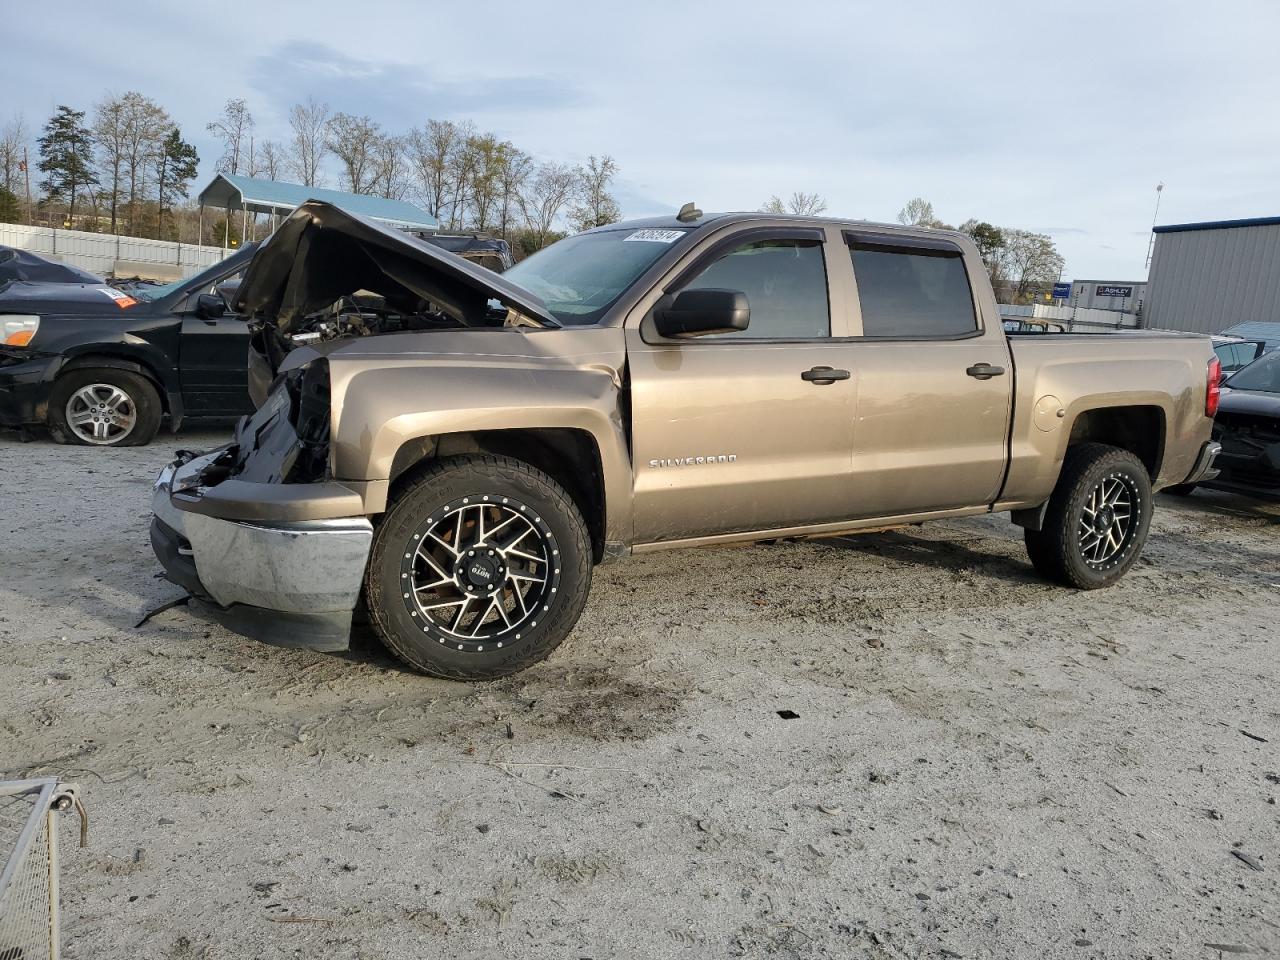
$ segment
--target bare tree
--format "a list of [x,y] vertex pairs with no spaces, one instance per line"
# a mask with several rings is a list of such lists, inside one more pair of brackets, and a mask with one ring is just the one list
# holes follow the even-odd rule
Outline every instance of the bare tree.
[[483,134],[471,137],[468,146],[472,158],[470,199],[471,225],[478,231],[490,230],[492,217],[496,214],[501,195],[503,158],[509,144],[498,141],[494,134]]
[[570,165],[553,163],[544,163],[538,167],[530,179],[522,198],[522,208],[527,227],[532,235],[537,249],[542,249],[564,209],[571,199],[578,182],[577,171]]
[[12,116],[0,130],[0,186],[8,190],[16,196],[23,191],[22,165],[24,161],[24,151],[28,144],[30,134],[22,114]]
[[285,149],[279,142],[268,140],[262,143],[258,151],[256,167],[259,174],[270,180],[280,180],[285,173],[286,165]]
[[322,186],[322,163],[327,141],[330,112],[328,104],[318,102],[310,96],[305,103],[294,105],[290,112],[289,121],[292,132],[289,161],[292,172],[304,186]]
[[406,147],[419,199],[446,229],[460,229],[469,225],[479,230],[495,230],[506,236],[524,211],[520,194],[533,169],[533,159],[508,141],[501,141],[493,134],[476,132],[472,124],[429,119],[423,126],[410,132]]
[[372,192],[389,199],[402,199],[409,190],[410,168],[405,137],[386,135],[377,138],[372,145],[372,155],[373,173],[370,186]]
[[898,222],[905,225],[933,227],[942,225],[935,215],[933,206],[930,202],[920,197],[916,197],[909,201],[899,212],[897,216]]
[[326,147],[342,162],[345,186],[351,193],[364,194],[372,193],[378,178],[377,152],[379,143],[383,138],[380,125],[367,116],[355,116],[338,112],[332,118],[327,128]]
[[810,216],[817,216],[826,210],[827,206],[826,202],[819,194],[797,191],[785,202],[777,195],[772,195],[761,208],[761,212],[776,214],[788,214]]
[[126,124],[125,150],[123,156],[123,173],[128,185],[129,228],[131,233],[138,235],[138,203],[148,198],[152,168],[156,158],[164,151],[164,142],[173,126],[168,113],[156,102],[132,90],[124,95]]
[[247,147],[242,154],[241,171],[245,175],[252,178],[257,178],[260,172],[259,156],[254,136],[250,135],[248,139]]
[[233,98],[226,101],[222,115],[219,119],[207,124],[206,129],[217,136],[223,142],[224,152],[217,166],[219,171],[235,174],[241,172],[248,140],[255,123],[244,99]]
[[498,190],[499,194],[495,226],[502,237],[507,237],[511,231],[517,212],[520,207],[522,193],[534,168],[533,158],[523,151],[509,143],[504,143],[504,147],[499,174]]
[[477,154],[477,135],[473,124],[469,121],[455,125],[458,135],[453,144],[448,158],[449,174],[449,189],[447,201],[448,216],[447,221],[450,229],[459,229],[463,226],[473,199],[476,170],[480,158]]
[[1001,233],[1004,243],[996,253],[998,276],[1004,278],[1009,289],[1007,293],[1015,303],[1025,301],[1035,285],[1055,282],[1065,266],[1065,261],[1048,235],[1017,229],[1002,229]]
[[443,221],[446,198],[450,192],[453,173],[452,160],[461,135],[457,125],[450,121],[429,119],[424,126],[409,132],[407,148],[420,199],[432,215]]
[[592,154],[586,166],[578,168],[578,201],[571,214],[571,220],[579,231],[615,222],[620,219],[619,206],[610,191],[610,185],[618,170],[616,162],[608,154],[598,158]]
[[166,111],[156,102],[136,91],[129,91],[118,97],[109,96],[96,105],[91,131],[99,162],[104,199],[108,207],[111,233],[118,232],[119,207],[127,196],[129,233],[138,234],[138,204],[148,198],[156,159],[163,152],[165,139],[174,125]]
[[91,133],[100,171],[99,179],[109,213],[110,233],[116,234],[126,136],[125,105],[122,97],[108,96],[95,105]]

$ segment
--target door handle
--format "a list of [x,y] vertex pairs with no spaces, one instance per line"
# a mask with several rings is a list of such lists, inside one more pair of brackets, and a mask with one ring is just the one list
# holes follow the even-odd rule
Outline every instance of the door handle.
[[839,380],[847,380],[851,377],[849,370],[837,369],[827,366],[817,366],[801,373],[801,379],[819,385],[827,385]]
[[984,362],[973,365],[966,369],[966,374],[971,377],[981,380],[987,380],[997,376],[1002,376],[1005,372],[1003,367],[989,364]]

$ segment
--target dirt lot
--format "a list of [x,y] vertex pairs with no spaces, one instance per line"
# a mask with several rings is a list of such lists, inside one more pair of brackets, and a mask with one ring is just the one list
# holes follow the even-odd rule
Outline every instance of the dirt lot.
[[467,686],[404,674],[366,637],[345,657],[268,648],[174,610],[135,630],[139,612],[179,592],[159,579],[147,543],[149,481],[176,446],[209,447],[221,437],[204,433],[125,452],[0,441],[5,515],[0,527],[0,776],[58,774],[81,783],[93,820],[89,849],[66,849],[65,921],[69,958],[774,957],[1218,957],[1222,951],[1280,954],[1280,509],[1220,495],[1162,499],[1145,558],[1116,589],[1078,594],[1034,580],[1014,528],[998,517],[843,540],[654,555],[602,568],[580,627],[550,661],[503,683]]

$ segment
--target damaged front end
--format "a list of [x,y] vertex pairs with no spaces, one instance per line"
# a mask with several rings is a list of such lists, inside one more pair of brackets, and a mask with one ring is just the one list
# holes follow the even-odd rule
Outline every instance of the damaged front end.
[[204,453],[183,453],[159,475],[154,485],[151,541],[168,579],[187,590],[200,609],[240,633],[276,644],[326,650],[345,650],[374,532],[362,496],[363,481],[342,482],[332,475],[331,434],[334,428],[329,357],[344,345],[320,341],[452,327],[558,326],[541,300],[497,275],[412,236],[314,200],[300,206],[258,250],[234,296],[233,309],[256,325],[255,350],[249,360],[258,411],[240,421],[230,444]]
[[151,543],[168,579],[189,591],[199,610],[240,633],[275,644],[331,651],[346,649],[372,538],[372,524],[363,515],[360,495],[327,477],[329,415],[327,363],[321,358],[280,377],[265,406],[241,422],[231,444],[200,454],[185,452],[161,472],[154,485]]

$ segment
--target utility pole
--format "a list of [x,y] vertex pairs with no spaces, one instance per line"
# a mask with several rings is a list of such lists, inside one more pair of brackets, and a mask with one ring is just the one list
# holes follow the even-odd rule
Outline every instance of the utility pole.
[[1148,248],[1144,270],[1149,270],[1152,260],[1154,244],[1154,230],[1158,217],[1158,213],[1164,184],[1161,181],[1156,188],[1156,200],[1152,223],[1152,231],[1150,235]]
[[22,168],[25,174],[26,211],[27,217],[27,225],[32,225],[32,199],[28,149],[26,145],[23,146],[23,155]]

